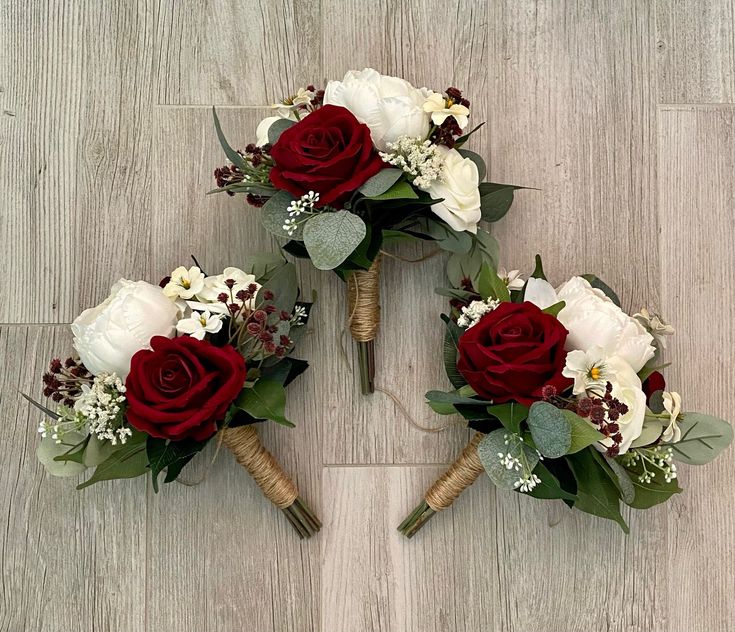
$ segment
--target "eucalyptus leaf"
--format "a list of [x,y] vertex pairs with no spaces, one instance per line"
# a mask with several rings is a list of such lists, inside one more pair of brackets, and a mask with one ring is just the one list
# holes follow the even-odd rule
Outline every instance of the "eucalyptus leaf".
[[684,413],[683,418],[678,424],[682,434],[681,441],[671,444],[663,444],[672,448],[674,459],[681,462],[693,465],[702,465],[710,462],[721,452],[729,446],[733,438],[733,427],[727,422],[714,416],[694,412]]
[[568,410],[562,411],[570,425],[571,429],[571,442],[567,454],[573,454],[595,443],[604,439],[604,435],[594,428],[589,422],[573,412]]
[[648,415],[644,419],[644,421],[641,434],[632,442],[630,447],[633,448],[641,447],[653,444],[659,439],[663,431],[664,426],[662,420]]
[[289,217],[288,207],[294,201],[294,197],[288,192],[283,190],[278,190],[264,205],[261,209],[261,222],[266,229],[275,236],[297,240],[302,240],[303,223],[299,224],[295,232],[291,234],[283,228],[285,222]]
[[543,455],[549,458],[559,458],[567,453],[571,445],[572,432],[570,424],[563,412],[558,408],[547,402],[538,401],[533,403],[529,410],[527,422],[536,447]]
[[380,171],[365,182],[358,190],[361,194],[368,198],[373,198],[386,192],[403,176],[404,172],[401,169],[387,168]]
[[[274,297],[271,303],[280,311],[284,311],[290,314],[293,311],[299,292],[298,282],[295,265],[288,263],[280,266],[272,272],[269,279],[263,283],[263,288],[269,290],[273,293]],[[259,296],[262,296],[262,290],[259,290]]]
[[459,254],[465,254],[469,252],[473,244],[472,234],[465,231],[456,231],[443,222],[428,218],[420,218],[416,232],[426,235],[435,241],[439,247],[443,250]]
[[57,461],[56,458],[64,454],[77,445],[85,439],[84,435],[80,433],[67,433],[63,444],[58,444],[49,436],[41,440],[36,450],[36,455],[39,461],[50,475],[58,477],[66,477],[78,475],[86,470],[87,466],[83,463],[72,461]]
[[256,419],[271,420],[289,427],[295,427],[285,416],[286,393],[284,386],[279,382],[260,378],[253,387],[244,389],[235,402],[235,406]]
[[272,145],[276,144],[283,132],[295,124],[297,122],[282,117],[281,119],[274,121],[270,126],[268,130],[268,142]]
[[584,512],[617,522],[626,534],[630,531],[620,512],[620,494],[617,487],[600,464],[596,460],[590,448],[566,457],[574,475],[577,485],[577,499],[573,506]]
[[222,130],[218,116],[214,107],[212,109],[215,128],[219,141],[224,152],[228,159],[237,167],[242,170],[246,170],[246,163],[243,157],[229,145]]
[[311,218],[305,223],[303,235],[305,245],[315,267],[322,270],[329,270],[337,267],[359,246],[366,234],[366,227],[364,222],[361,218],[346,210],[342,210],[332,213],[322,213]]
[[390,188],[383,192],[369,198],[370,200],[375,201],[408,200],[416,200],[420,198],[412,186],[404,180],[399,180],[393,184]]
[[453,286],[461,288],[463,279],[470,279],[474,287],[478,287],[480,275],[484,264],[489,265],[492,269],[497,270],[499,250],[498,242],[486,231],[479,230],[476,235],[471,235],[472,241],[472,246],[469,252],[463,255],[453,254],[447,261],[446,274]]
[[518,436],[508,432],[505,428],[492,431],[484,437],[477,447],[478,457],[488,475],[498,488],[512,490],[520,477],[520,473],[513,468],[509,470],[501,461],[503,455],[509,454],[513,457],[525,462],[531,471],[535,468],[539,460],[537,453],[523,442]]

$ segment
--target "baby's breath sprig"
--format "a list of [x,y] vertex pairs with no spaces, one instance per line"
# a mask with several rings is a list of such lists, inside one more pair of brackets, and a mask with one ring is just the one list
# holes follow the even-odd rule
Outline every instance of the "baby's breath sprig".
[[293,236],[300,225],[310,218],[310,217],[319,213],[316,207],[320,197],[318,192],[311,191],[290,203],[287,209],[289,216],[284,222],[282,229],[287,232],[289,236]]
[[673,460],[673,449],[665,445],[659,445],[651,447],[631,449],[626,453],[619,457],[626,467],[631,467],[640,466],[642,471],[638,478],[639,482],[648,484],[658,479],[659,474],[667,484],[677,478],[677,467]]
[[437,147],[428,140],[406,136],[401,136],[394,142],[386,144],[389,151],[380,153],[381,158],[387,163],[402,169],[409,177],[415,186],[421,189],[427,189],[433,182],[442,180],[443,158]]

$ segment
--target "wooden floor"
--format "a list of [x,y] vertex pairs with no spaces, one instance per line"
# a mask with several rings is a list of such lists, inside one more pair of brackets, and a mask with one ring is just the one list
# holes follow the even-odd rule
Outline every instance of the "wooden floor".
[[[119,276],[157,280],[194,253],[209,270],[235,263],[249,251],[277,248],[240,199],[206,195],[213,168],[222,162],[208,108],[217,104],[230,138],[249,143],[267,104],[301,86],[340,77],[348,69],[370,66],[434,88],[461,87],[472,101],[473,120],[488,122],[472,143],[487,159],[492,180],[529,185],[496,230],[506,266],[529,271],[534,253],[543,252],[547,273],[559,282],[572,273],[595,271],[617,289],[627,308],[656,307],[679,329],[668,351],[670,384],[684,394],[688,407],[732,418],[735,407],[735,226],[735,2],[731,0],[242,0],[0,1],[0,234],[5,272],[0,277],[0,490],[0,631],[170,632],[485,632],[731,632],[735,627],[735,455],[732,449],[714,466],[681,471],[685,494],[647,513],[628,513],[633,533],[626,538],[613,523],[570,512],[564,506],[498,491],[484,479],[409,543],[394,528],[426,486],[469,437],[460,427],[432,435],[415,429],[386,395],[362,396],[339,347],[344,321],[343,285],[333,276],[300,265],[304,287],[320,293],[312,332],[300,351],[314,368],[293,386],[289,415],[299,421],[297,429],[269,428],[264,437],[324,519],[323,533],[303,544],[228,455],[220,455],[204,483],[193,488],[173,483],[156,495],[145,480],[108,482],[77,493],[71,481],[50,478],[35,460],[37,413],[19,398],[18,390],[40,395],[38,378],[50,356],[71,351],[68,325],[81,309],[99,301]],[[387,261],[383,282],[383,326],[378,346],[379,385],[396,393],[413,415],[429,425],[443,423],[422,404],[425,390],[446,386],[440,362],[442,300],[431,292],[442,280],[442,262],[435,258],[419,266]]]

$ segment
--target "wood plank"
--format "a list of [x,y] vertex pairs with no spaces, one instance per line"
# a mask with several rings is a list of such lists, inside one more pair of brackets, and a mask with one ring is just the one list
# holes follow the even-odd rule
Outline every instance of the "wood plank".
[[128,630],[132,632],[145,630],[144,608],[147,546],[145,481],[141,479],[100,483],[81,492],[76,491],[77,478],[55,478],[48,475],[34,455],[39,439],[36,429],[43,416],[20,396],[19,390],[41,399],[41,375],[50,359],[71,349],[71,336],[64,326],[0,326],[0,357],[17,359],[13,370],[0,373],[0,397],[4,413],[0,431],[0,511],[4,525],[0,532],[0,556],[3,580],[0,584],[0,630],[11,632],[18,630]]
[[697,2],[680,2],[676,0],[656,0],[656,10],[659,99],[661,103],[722,103],[735,101],[735,3],[731,0],[701,0]]
[[[735,253],[730,246],[734,197],[731,176],[735,167],[735,145],[732,132],[735,121],[735,105],[716,107],[665,107],[659,110],[659,211],[661,227],[660,246],[662,269],[662,314],[677,330],[667,355],[673,363],[665,372],[671,388],[682,393],[684,409],[708,412],[732,421],[735,408],[735,376],[731,369],[735,335],[732,324],[735,319]],[[668,587],[672,611],[669,623],[676,629],[730,630],[735,616],[735,603],[732,597],[732,579],[735,574],[735,551],[727,544],[735,539],[735,491],[731,485],[735,474],[732,446],[718,461],[703,467],[680,467],[680,479],[685,491],[672,501],[668,546]],[[690,590],[679,590],[686,584]]]
[[[16,302],[22,299],[24,322],[69,322],[85,307],[106,295],[112,277],[141,275],[147,270],[148,238],[147,199],[150,176],[148,160],[148,111],[153,24],[149,1],[142,0],[110,8],[98,2],[83,8],[69,3],[5,4],[0,19],[0,182],[4,203],[0,232],[7,260],[16,262],[0,282],[0,294],[14,298],[0,304],[0,322],[20,322]],[[87,43],[98,41],[100,32],[105,34],[104,54]],[[27,276],[30,269],[39,275],[29,287]]]
[[[210,469],[207,480],[193,488],[173,484],[150,498],[151,549],[157,552],[149,558],[149,576],[157,579],[148,583],[148,625],[151,630],[174,626],[180,629],[225,630],[234,629],[311,631],[318,628],[319,578],[318,566],[320,538],[301,543],[282,514],[268,503],[248,476],[224,450]],[[244,198],[204,194],[214,187],[212,170],[225,162],[213,128],[211,109],[156,107],[154,161],[167,165],[167,175],[154,189],[152,241],[156,244],[152,266],[158,277],[166,276],[176,265],[187,264],[192,253],[208,273],[213,274],[229,265],[238,265],[251,252],[277,250],[275,242],[260,225],[258,211],[246,205]],[[322,400],[313,394],[320,391],[314,371],[309,371],[289,388],[289,416],[298,426],[292,430],[265,423],[260,429],[264,441],[295,481],[312,508],[321,516],[320,491]],[[219,112],[230,141],[237,146],[238,133],[244,147],[258,122],[268,111],[233,107]],[[206,471],[212,450],[183,478],[196,480]],[[320,364],[312,349],[314,334],[307,336],[299,355]],[[191,569],[195,582],[181,582],[180,568]],[[309,297],[312,285],[307,281],[304,292]]]
[[[443,3],[408,2],[366,3],[358,1],[326,0],[322,1],[323,34],[339,33],[342,40],[350,42],[350,55],[324,55],[324,74],[331,79],[341,79],[347,70],[373,67],[383,73],[400,76],[419,86],[440,90],[457,85],[470,100],[473,124],[487,120],[487,3],[477,0],[455,0]],[[431,463],[448,461],[462,446],[468,435],[459,431],[430,435],[415,428],[388,397],[378,392],[368,398],[358,395],[358,375],[346,373],[355,363],[348,343],[349,365],[334,349],[332,339],[338,336],[344,322],[343,286],[330,278],[328,292],[318,310],[329,310],[323,322],[329,337],[316,355],[324,365],[325,382],[332,389],[333,397],[328,404],[328,432],[323,433],[325,463]],[[440,359],[443,330],[439,315],[447,307],[444,299],[434,294],[434,289],[444,284],[444,255],[416,264],[386,259],[382,273],[382,322],[377,344],[377,385],[394,393],[417,422],[429,427],[445,426],[447,418],[434,415],[423,402],[426,390],[449,387]],[[416,258],[433,250],[431,245],[421,250],[411,247],[395,251],[404,258]],[[485,128],[474,136],[469,147],[478,151],[487,141]],[[334,384],[333,375],[341,375],[340,384]]]
[[154,64],[157,77],[157,103],[185,105],[269,105],[294,92],[296,88],[321,82],[322,35],[320,3],[307,0],[229,2],[225,0],[192,0],[187,2],[161,3],[156,7],[156,47]]

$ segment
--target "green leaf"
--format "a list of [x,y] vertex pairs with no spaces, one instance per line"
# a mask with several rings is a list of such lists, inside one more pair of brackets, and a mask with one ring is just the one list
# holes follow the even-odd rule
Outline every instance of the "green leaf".
[[246,170],[247,166],[243,157],[229,145],[223,133],[220,122],[214,107],[212,109],[215,128],[220,143],[224,152],[229,160],[237,167],[242,170]]
[[678,424],[683,436],[679,442],[671,444],[664,444],[673,449],[674,460],[693,465],[702,465],[710,462],[721,452],[729,446],[733,438],[733,427],[727,422],[714,416],[694,412],[683,414],[683,419]]
[[[279,311],[284,311],[290,314],[293,311],[299,292],[298,282],[295,265],[286,263],[275,270],[267,281],[261,281],[264,288],[273,292],[274,297],[270,304],[274,305]],[[259,297],[263,295],[259,293]]]
[[366,234],[366,227],[364,221],[359,217],[346,210],[342,210],[332,213],[322,213],[311,218],[305,223],[303,235],[305,245],[315,267],[322,270],[331,270],[338,266],[360,245]]
[[199,452],[203,449],[207,442],[199,442],[191,440],[173,442],[148,436],[146,444],[146,450],[150,468],[154,492],[158,493],[158,479],[161,472],[167,468],[166,482],[170,482],[175,479],[186,464]]
[[488,413],[498,419],[503,426],[514,434],[520,433],[520,425],[528,416],[529,412],[529,408],[520,404],[513,402],[489,406],[486,409]]
[[479,176],[478,181],[481,182],[485,179],[487,173],[487,169],[486,164],[483,158],[478,154],[472,151],[464,149],[458,149],[458,151],[463,158],[469,158],[477,167]]
[[483,262],[478,278],[476,288],[480,295],[485,299],[496,299],[507,303],[510,299],[510,294],[507,286],[503,280],[499,277],[496,270],[487,262]]
[[463,255],[454,253],[447,262],[446,273],[451,283],[456,287],[461,287],[463,279],[468,278],[472,281],[474,287],[478,287],[480,274],[484,264],[488,265],[493,269],[497,270],[499,250],[498,242],[488,233],[480,229],[476,235],[471,235],[472,246],[469,252]]
[[368,198],[373,201],[401,200],[406,199],[418,199],[418,195],[412,186],[404,180],[399,180],[387,190],[377,195]]
[[386,192],[402,177],[404,172],[401,169],[387,168],[380,171],[365,182],[357,191],[368,198],[374,198]]
[[265,228],[271,233],[279,237],[288,238],[298,240],[302,240],[303,223],[299,225],[294,233],[290,234],[283,228],[285,221],[289,216],[288,206],[294,201],[294,197],[288,192],[283,190],[278,190],[264,205],[261,209],[261,221]]
[[442,221],[438,221],[428,217],[426,218],[420,218],[416,232],[426,235],[434,240],[441,249],[458,254],[465,254],[469,252],[473,244],[472,234],[465,231],[456,231]]
[[638,509],[647,509],[668,500],[673,495],[682,491],[675,478],[667,484],[666,481],[645,483],[635,477],[631,480],[634,488],[634,499],[628,504],[632,507]]
[[538,402],[532,403],[528,415],[527,422],[537,449],[545,456],[549,458],[559,458],[567,453],[571,445],[571,425],[562,411],[548,402]]
[[92,476],[84,482],[78,485],[76,489],[80,490],[102,481],[114,479],[133,478],[145,474],[148,463],[145,442],[147,435],[141,432],[135,432],[122,447],[111,454],[107,459],[97,466]]
[[539,462],[534,469],[534,473],[540,478],[541,482],[536,485],[536,487],[527,494],[533,497],[541,499],[560,499],[573,502],[577,500],[577,496],[566,491],[562,488],[557,478],[547,469],[543,463]]
[[116,450],[120,448],[120,445],[113,446],[110,441],[105,440],[101,440],[92,435],[84,451],[84,456],[83,463],[88,467],[96,467],[109,458]]
[[594,428],[590,423],[573,412],[565,409],[563,413],[570,425],[571,429],[571,442],[567,454],[573,454],[595,443],[604,439],[604,435]]
[[282,118],[272,123],[268,130],[268,142],[272,145],[276,144],[283,132],[287,129],[295,124],[296,122],[289,119]]
[[439,414],[455,414],[459,412],[453,407],[456,405],[485,406],[493,402],[473,398],[460,392],[461,388],[457,390],[449,392],[439,391],[434,390],[428,391],[425,395],[428,404],[433,410]]
[[65,437],[65,443],[57,444],[50,436],[41,440],[36,450],[36,455],[39,461],[45,468],[50,475],[58,477],[67,477],[77,475],[86,470],[87,466],[83,463],[71,461],[57,461],[56,457],[64,454],[84,441],[85,437],[80,433],[68,433]]
[[479,444],[477,448],[478,456],[489,477],[501,489],[512,490],[519,477],[519,472],[514,469],[508,470],[501,460],[500,454],[507,454],[526,462],[531,471],[535,468],[539,460],[537,453],[523,442],[515,435],[502,428],[488,433]]
[[616,306],[620,307],[621,305],[619,298],[617,295],[609,286],[596,276],[592,274],[584,274],[580,276],[589,282],[591,286],[602,291],[607,297],[611,299]]
[[657,441],[660,437],[664,429],[663,421],[654,417],[647,415],[644,420],[642,431],[638,438],[635,439],[631,444],[630,448],[635,448],[650,445]]
[[544,314],[545,313],[557,317],[559,313],[566,305],[565,301],[560,301],[542,310]]
[[446,325],[446,329],[443,340],[443,359],[446,373],[451,385],[458,389],[465,385],[466,381],[462,376],[457,367],[458,349],[459,339],[463,332],[459,326],[447,316],[442,313],[442,319]]
[[33,399],[29,396],[24,393],[20,393],[26,400],[39,410],[51,418],[55,420],[59,420],[59,415],[55,412],[43,405]]
[[518,186],[495,183],[481,183],[479,187],[481,198],[481,206],[482,220],[490,222],[496,222],[503,218],[507,213],[511,206],[514,198],[514,191],[523,188]]
[[458,138],[455,142],[455,148],[458,148],[465,144],[471,136],[483,126],[485,125],[485,122],[482,122],[475,127],[466,134]]
[[531,274],[531,278],[535,278],[540,279],[547,280],[543,269],[543,265],[541,257],[538,253],[535,256],[535,267],[533,273]]
[[592,452],[595,449],[591,448],[566,457],[572,470],[577,483],[577,500],[574,504],[575,508],[587,513],[617,522],[626,534],[630,531],[620,512],[619,493],[617,488],[601,465],[597,462]]
[[259,253],[248,255],[246,259],[240,266],[243,271],[249,274],[253,274],[258,282],[262,284],[266,283],[272,276],[278,272],[280,268],[287,265],[291,265],[279,251],[275,253]]
[[271,420],[289,427],[295,427],[285,416],[286,392],[282,384],[275,381],[259,379],[252,388],[245,388],[234,405],[256,419]]
[[610,472],[608,472],[619,491],[623,502],[629,505],[634,501],[635,495],[635,488],[633,482],[626,469],[616,460],[605,455],[600,455],[604,460],[609,468]]

